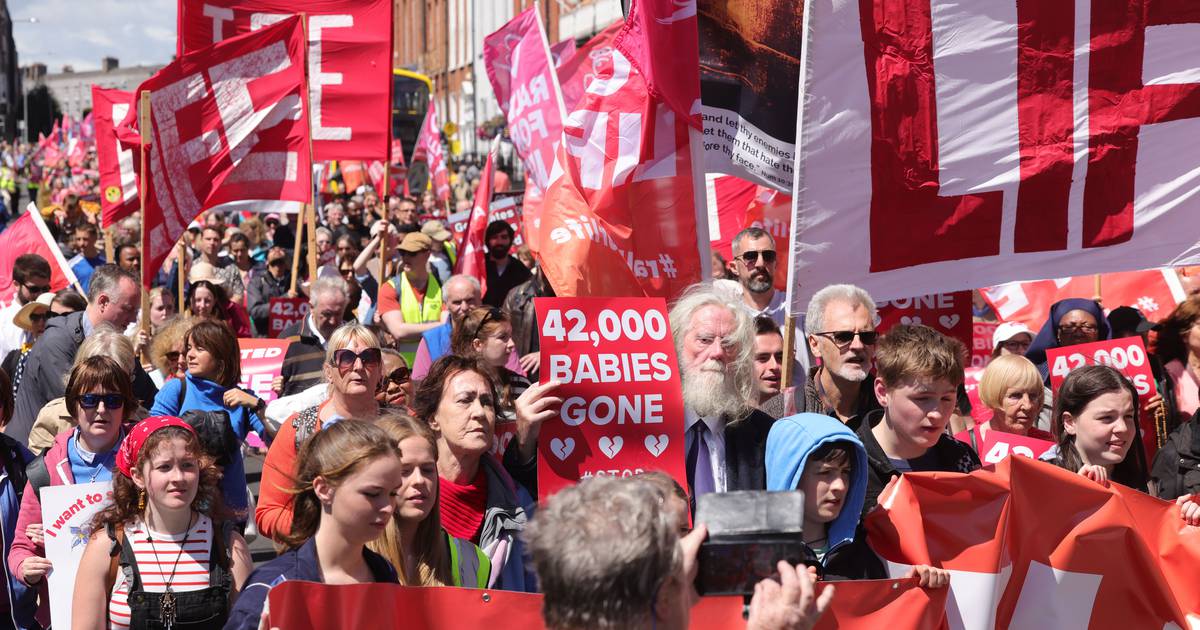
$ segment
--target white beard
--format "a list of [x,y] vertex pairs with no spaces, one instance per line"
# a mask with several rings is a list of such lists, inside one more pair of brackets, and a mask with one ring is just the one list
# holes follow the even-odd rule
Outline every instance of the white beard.
[[844,364],[835,372],[839,377],[850,382],[862,382],[868,377],[868,371],[859,365],[853,364]]
[[701,417],[725,416],[734,419],[739,418],[747,404],[738,392],[732,375],[722,363],[712,360],[683,373],[683,399],[686,407]]

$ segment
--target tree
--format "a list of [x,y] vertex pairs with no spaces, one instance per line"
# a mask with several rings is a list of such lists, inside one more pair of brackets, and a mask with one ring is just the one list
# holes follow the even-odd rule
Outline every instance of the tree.
[[[21,118],[27,120],[30,127],[29,138],[35,142],[39,133],[49,135],[53,127],[55,121],[61,120],[62,112],[60,105],[45,85],[41,84],[29,91],[27,97],[18,103],[18,108]],[[29,109],[29,117],[26,119],[23,109],[27,101]]]

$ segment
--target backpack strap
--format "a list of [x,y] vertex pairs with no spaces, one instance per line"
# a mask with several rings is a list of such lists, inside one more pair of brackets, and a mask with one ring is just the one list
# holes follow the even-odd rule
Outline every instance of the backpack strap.
[[318,406],[314,406],[303,410],[297,416],[292,423],[295,433],[294,445],[298,454],[304,442],[316,432],[319,419]]
[[50,485],[51,481],[50,476],[44,455],[35,458],[27,467],[25,472],[27,480],[34,492],[36,497],[40,500],[40,490],[44,487]]
[[119,557],[124,544],[124,533],[122,527],[119,531],[112,522],[106,525],[106,533],[110,541],[110,561],[108,571],[106,577],[106,593],[111,593],[114,587],[118,568]]
[[177,414],[183,413],[182,412],[187,389],[187,377],[184,375],[178,379],[181,383],[177,399]]

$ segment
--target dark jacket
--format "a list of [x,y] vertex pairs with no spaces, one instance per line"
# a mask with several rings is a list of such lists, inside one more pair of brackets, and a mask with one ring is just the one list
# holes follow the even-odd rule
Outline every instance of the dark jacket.
[[[868,481],[866,498],[862,513],[864,517],[877,504],[878,498],[884,488],[891,479],[901,474],[894,466],[873,435],[872,428],[883,420],[884,410],[877,410],[867,415],[856,432],[865,447],[868,460]],[[968,473],[981,468],[981,463],[977,454],[966,444],[946,434],[942,434],[937,443],[920,458],[908,460],[914,472],[955,472]]]
[[503,310],[509,315],[512,328],[512,335],[517,355],[522,356],[540,350],[540,341],[534,306],[534,299],[540,297],[553,297],[553,291],[541,292],[538,287],[539,278],[535,276],[510,291],[503,304]]
[[[32,348],[26,361],[21,387],[17,391],[13,418],[3,431],[7,434],[27,446],[29,433],[39,412],[48,402],[65,395],[66,377],[70,373],[77,350],[84,339],[83,318],[87,315],[85,310],[66,316],[49,320],[45,331]],[[133,372],[133,392],[145,408],[150,408],[158,389],[136,361]]]
[[[0,436],[0,505],[0,544],[7,559],[16,536],[19,511],[27,481],[25,468],[35,459],[30,452],[10,437]],[[7,609],[0,618],[0,627],[25,629],[42,627],[34,620],[38,607],[38,589],[25,584],[18,575],[10,570],[9,563],[1,563],[6,587],[0,603],[0,610]]]
[[487,277],[486,292],[482,300],[484,304],[498,308],[502,306],[509,292],[514,288],[530,279],[531,273],[527,267],[517,259],[510,255],[503,274],[498,274],[496,265],[490,257],[486,260],[486,269]]
[[281,372],[284,384],[282,396],[287,396],[298,393],[321,382],[323,378],[323,366],[325,358],[325,346],[309,324],[311,317],[308,316],[281,332],[280,338],[286,338],[291,340],[284,357]]
[[271,298],[282,297],[286,296],[290,283],[290,273],[285,272],[282,278],[277,279],[268,271],[253,270],[251,275],[248,296],[247,308],[254,327],[258,335],[269,336],[269,303]]
[[754,408],[746,417],[735,423],[727,422],[725,430],[726,476],[728,491],[747,490],[766,490],[766,471],[765,456],[767,437],[776,419]]
[[[316,553],[315,540],[311,539],[302,546],[284,553],[253,571],[248,578],[225,625],[225,630],[255,630],[259,627],[261,614],[270,588],[287,580],[299,580],[318,583],[323,582]],[[398,583],[397,573],[390,563],[381,556],[364,547],[363,555],[376,583]]]
[[[811,412],[837,417],[836,411],[825,405],[821,398],[817,383],[819,373],[822,367],[815,366],[808,371],[808,377],[805,382],[803,398],[797,397],[796,402],[796,413]],[[866,415],[881,408],[872,386],[876,375],[871,371],[861,384],[856,405],[856,414],[847,421],[846,425],[853,431],[857,431]]]

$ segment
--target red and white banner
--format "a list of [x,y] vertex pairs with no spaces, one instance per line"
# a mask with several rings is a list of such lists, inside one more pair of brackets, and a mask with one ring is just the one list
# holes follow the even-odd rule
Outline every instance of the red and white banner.
[[453,273],[472,276],[478,279],[481,285],[481,293],[487,293],[487,280],[485,242],[486,229],[489,222],[490,203],[494,185],[493,175],[495,167],[494,162],[500,138],[496,137],[492,142],[484,167],[481,172],[467,229],[458,245],[458,255]]
[[101,226],[107,228],[138,210],[137,166],[140,160],[139,152],[124,146],[117,137],[116,123],[124,120],[130,111],[136,108],[135,98],[132,92],[103,88],[92,85],[92,113],[95,135],[101,194]]
[[[620,39],[643,36],[625,29],[620,33],[600,74],[593,78],[582,100],[564,123],[564,138],[539,217],[532,219],[537,236],[535,246],[542,267],[558,296],[654,296],[672,298],[701,277],[709,256],[707,242],[701,255],[696,213],[688,121],[654,96],[641,67],[649,62],[644,58],[636,61],[620,50]],[[630,43],[629,47],[648,55],[650,42]],[[632,12],[645,11],[647,5],[634,3]],[[670,37],[653,43],[654,47],[669,45]],[[657,54],[673,54],[668,47]]]
[[293,298],[283,297],[274,297],[269,299],[269,322],[267,334],[269,338],[278,338],[282,332],[292,325],[302,321],[307,317],[311,309],[311,305],[307,299],[300,297]]
[[513,145],[525,168],[529,186],[541,192],[546,189],[562,134],[563,120],[566,116],[556,73],[543,26],[536,5],[518,15],[498,30],[483,39],[483,55],[488,77],[500,106],[505,115]]
[[[523,216],[524,207],[521,195],[503,195],[494,193],[488,214],[488,222],[499,220],[506,220],[516,233],[512,245],[514,249],[520,247],[523,242],[522,236],[524,223]],[[469,226],[472,213],[472,209],[451,214],[445,221],[446,228],[451,232],[456,243],[462,243]]]
[[[229,39],[177,59],[140,85],[136,93],[150,92],[151,143],[146,152],[149,160],[143,226],[147,245],[142,266],[143,284],[150,287],[153,277],[190,222],[203,211],[224,203],[252,200],[309,201],[312,195],[308,121],[304,105],[305,45],[300,17],[291,17],[257,31]],[[136,107],[122,124],[129,127],[137,126]]]
[[435,192],[439,200],[444,202],[448,200],[450,195],[449,176],[444,156],[436,107],[436,101],[431,96],[428,110],[414,149],[413,162],[424,160],[428,166],[431,187]]
[[[1088,275],[1031,282],[1014,282],[979,289],[1000,320],[1023,323],[1035,331],[1044,324],[1054,302],[1070,298],[1082,298],[1091,299],[1095,297],[1095,276]],[[1124,305],[1136,307],[1148,320],[1157,321],[1163,319],[1185,298],[1185,293],[1173,269],[1156,269],[1150,270],[1102,274],[1101,279],[1101,298],[1107,310]]]
[[281,375],[282,363],[288,346],[291,342],[286,339],[239,338],[238,342],[241,355],[241,378],[237,386],[251,390],[260,398],[269,403],[277,398],[271,386],[274,379]]
[[958,628],[1086,628],[1092,630],[1127,630],[1133,628],[1191,628],[1200,616],[1200,582],[1194,569],[1200,562],[1200,528],[1184,526],[1179,507],[1115,483],[1106,488],[1081,476],[1026,457],[1008,457],[994,467],[966,475],[958,473],[907,473],[891,482],[880,496],[880,506],[865,518],[871,548],[888,561],[893,575],[907,571],[907,565],[928,564],[950,570],[951,580],[947,617]]
[[556,68],[569,61],[577,53],[577,45],[575,39],[571,38],[560,41],[550,47],[550,53]]
[[563,399],[558,418],[544,423],[538,442],[538,501],[581,479],[601,475],[626,477],[649,470],[662,470],[686,487],[683,405],[679,370],[663,298],[537,298],[535,302],[541,345],[540,375],[563,383],[554,394]]
[[389,0],[310,0],[300,3],[283,0],[179,0],[179,21],[178,54],[182,56],[234,36],[257,30],[303,11],[307,16],[307,49],[313,152],[317,160],[386,160],[391,136],[392,26],[393,1]]
[[1155,417],[1146,408],[1147,401],[1157,393],[1156,383],[1143,341],[1140,336],[1135,336],[1064,347],[1046,349],[1047,363],[1052,390],[1057,393],[1067,375],[1073,370],[1086,365],[1108,365],[1116,369],[1131,380],[1138,395],[1139,409],[1138,417],[1142,435],[1142,443],[1147,456],[1147,462],[1153,461],[1153,457],[1157,450],[1157,433]]
[[750,209],[758,189],[757,185],[735,176],[712,173],[707,173],[706,178],[706,187],[709,235],[711,248],[720,254],[727,262],[732,261],[732,239],[743,229],[750,226],[756,218],[750,215]]
[[793,312],[820,288],[835,282],[857,284],[883,299],[1043,278],[1200,263],[1200,238],[1194,226],[1200,211],[1200,143],[1200,75],[1195,70],[1200,16],[1191,3],[1120,0],[1074,4],[980,0],[879,0],[875,2],[817,2],[805,18],[807,72],[801,76],[801,153],[797,161],[795,224],[804,226],[804,238],[793,246]]
[[623,19],[618,20],[594,36],[575,53],[570,59],[563,61],[556,71],[561,88],[565,111],[573,112],[589,86],[596,77],[611,73],[613,40],[623,28],[625,23]]
[[912,298],[899,298],[891,300],[882,300],[878,302],[878,331],[884,333],[893,326],[899,324],[922,324],[961,341],[966,348],[971,348],[974,342],[972,323],[972,295],[970,291],[958,291]]
[[14,301],[18,287],[13,280],[12,269],[17,258],[25,254],[38,254],[49,263],[51,271],[50,290],[55,292],[78,283],[74,274],[45,224],[38,209],[31,202],[26,212],[10,223],[0,234],[0,305],[8,305]]

